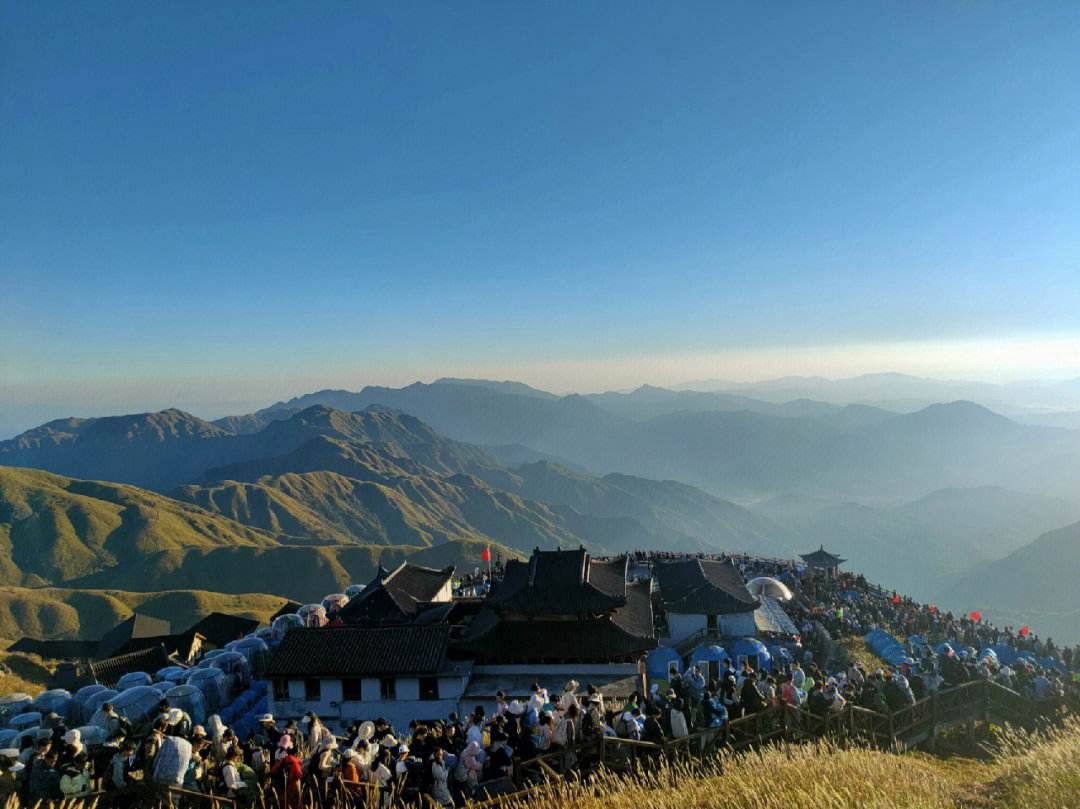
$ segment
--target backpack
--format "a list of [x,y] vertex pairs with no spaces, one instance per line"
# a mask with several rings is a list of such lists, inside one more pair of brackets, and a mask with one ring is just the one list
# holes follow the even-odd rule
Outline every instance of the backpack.
[[247,800],[253,801],[257,798],[258,792],[258,777],[253,768],[244,763],[240,763],[237,767],[238,773],[244,784],[244,795]]
[[562,717],[557,722],[552,735],[552,743],[564,747],[568,744],[568,726],[571,722],[567,717]]

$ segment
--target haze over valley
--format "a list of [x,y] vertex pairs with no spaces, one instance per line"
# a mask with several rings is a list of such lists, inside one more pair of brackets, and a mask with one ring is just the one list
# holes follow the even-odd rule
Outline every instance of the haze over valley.
[[[952,391],[955,385],[883,375],[871,381],[790,380],[736,393],[640,387],[628,392],[559,396],[521,383],[446,378],[430,384],[319,391],[248,413],[207,421],[179,410],[48,422],[0,444],[0,536],[10,552],[0,571],[5,586],[125,591],[190,590],[243,594],[254,588],[303,601],[369,578],[377,566],[406,558],[429,564],[475,565],[484,546],[508,558],[542,548],[585,546],[598,555],[644,548],[696,552],[743,552],[788,558],[824,544],[874,581],[959,610],[976,608],[1014,622],[1036,621],[1061,640],[1076,639],[1077,596],[1067,582],[1080,556],[1080,430],[1019,422],[972,401],[937,402],[903,412],[869,404],[767,395],[770,390],[803,393],[858,389],[877,399],[895,386]],[[1033,589],[1034,570],[1056,570],[1042,586]]]

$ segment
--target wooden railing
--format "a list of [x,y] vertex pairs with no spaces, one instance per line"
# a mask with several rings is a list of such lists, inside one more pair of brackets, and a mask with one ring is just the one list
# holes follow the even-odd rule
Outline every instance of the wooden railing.
[[[800,707],[785,704],[730,721],[721,728],[700,731],[683,738],[665,740],[663,744],[609,736],[591,740],[569,750],[544,754],[514,766],[523,791],[514,797],[535,789],[537,781],[562,779],[579,763],[588,761],[610,771],[622,773],[663,763],[670,765],[706,759],[717,750],[745,751],[779,741],[794,743],[826,738],[841,744],[858,743],[888,749],[900,746],[915,746],[956,724],[995,721],[1030,728],[1062,711],[1078,713],[1080,708],[1061,699],[1034,701],[991,681],[976,681],[944,690],[888,715],[848,703],[843,709],[820,717]],[[669,776],[673,782],[681,768],[668,765]]]

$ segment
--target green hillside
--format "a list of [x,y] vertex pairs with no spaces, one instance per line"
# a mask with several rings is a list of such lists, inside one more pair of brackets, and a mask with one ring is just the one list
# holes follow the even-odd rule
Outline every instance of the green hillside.
[[36,470],[0,467],[0,583],[7,585],[57,583],[93,574],[139,558],[226,547],[267,548],[276,545],[276,539],[266,532],[209,514],[205,510],[129,486],[78,480]]
[[48,639],[96,639],[135,611],[169,621],[174,631],[182,631],[209,613],[216,611],[245,616],[265,622],[286,602],[281,596],[248,593],[232,595],[195,590],[175,590],[152,593],[114,590],[86,590],[59,588],[34,589],[15,587],[0,588],[0,638],[16,639],[23,636]]

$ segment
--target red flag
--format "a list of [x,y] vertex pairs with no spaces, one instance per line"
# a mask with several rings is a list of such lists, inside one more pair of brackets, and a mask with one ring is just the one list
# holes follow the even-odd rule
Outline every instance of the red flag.
[[1030,633],[1030,629],[1026,624],[1019,629],[1019,635],[1022,637],[1027,637]]
[[491,553],[489,547],[485,547],[482,552],[481,557],[482,561],[487,562],[491,562]]
[[899,605],[901,602],[901,598],[898,594],[894,594],[892,597],[891,602],[894,605]]
[[981,621],[982,617],[981,612],[977,611],[971,611],[970,616],[971,620],[977,622]]

